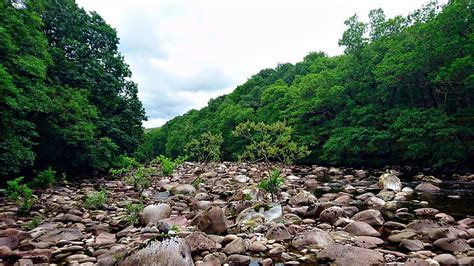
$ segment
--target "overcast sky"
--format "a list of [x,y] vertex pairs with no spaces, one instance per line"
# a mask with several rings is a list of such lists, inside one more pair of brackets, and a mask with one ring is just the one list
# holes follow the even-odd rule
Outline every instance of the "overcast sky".
[[367,21],[367,14],[371,9],[382,8],[389,18],[400,14],[405,15],[426,3],[426,0],[356,0],[270,1],[206,1],[98,0],[77,0],[79,5],[90,11],[95,10],[113,27],[117,29],[120,40],[120,50],[133,73],[132,79],[138,83],[139,96],[144,105],[148,118],[144,124],[146,128],[160,126],[170,119],[191,109],[198,109],[204,107],[210,98],[229,93],[238,85],[243,83],[252,75],[265,68],[274,68],[279,63],[297,63],[310,51],[323,51],[330,55],[341,54],[343,49],[337,44],[345,28],[344,21],[356,12],[361,20]]

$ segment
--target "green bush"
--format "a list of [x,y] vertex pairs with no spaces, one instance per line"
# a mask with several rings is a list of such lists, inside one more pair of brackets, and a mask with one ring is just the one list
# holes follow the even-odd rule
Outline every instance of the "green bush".
[[125,209],[127,213],[126,219],[128,223],[132,225],[140,223],[139,222],[139,213],[143,210],[144,206],[142,203],[136,204],[128,203],[125,207]]
[[120,155],[114,164],[114,168],[110,168],[109,173],[114,177],[119,177],[129,172],[133,169],[138,167],[141,165],[135,159],[126,155]]
[[108,191],[104,188],[101,189],[101,190],[90,193],[87,194],[84,201],[84,207],[88,209],[98,209],[103,208],[105,204],[107,199],[107,193]]
[[29,213],[30,210],[36,201],[33,195],[32,191],[26,184],[22,184],[24,177],[19,177],[14,179],[7,182],[7,186],[5,191],[7,198],[15,201],[17,206],[19,209],[19,214],[22,215]]
[[210,162],[219,162],[221,155],[221,146],[223,142],[222,134],[213,134],[209,132],[205,132],[195,139],[192,139],[185,147],[186,152],[190,158],[199,162],[206,164]]
[[22,226],[25,230],[32,230],[39,226],[42,222],[42,217],[38,216],[36,216],[32,218],[31,221],[30,221]]
[[49,167],[49,168],[38,173],[36,177],[31,180],[29,184],[33,187],[40,188],[46,188],[55,183],[56,181],[56,171]]
[[162,174],[165,176],[170,176],[176,168],[186,160],[186,157],[179,157],[173,160],[163,155],[159,155],[153,162],[158,162],[161,166]]
[[281,171],[278,169],[272,169],[270,177],[264,179],[258,184],[258,188],[259,188],[271,194],[272,200],[272,202],[274,198],[274,194],[275,194],[279,191],[281,186],[283,185],[284,181],[283,177],[281,175]]
[[150,178],[153,174],[155,170],[154,168],[148,168],[141,166],[132,173],[129,175],[125,177],[125,182],[128,184],[133,186],[135,190],[145,189],[146,188],[150,187],[151,183],[151,182]]

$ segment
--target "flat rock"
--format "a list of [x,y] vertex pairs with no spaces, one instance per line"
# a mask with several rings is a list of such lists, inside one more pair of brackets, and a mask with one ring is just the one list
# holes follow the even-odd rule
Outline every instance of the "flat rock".
[[335,243],[334,242],[334,241],[329,234],[325,231],[316,228],[311,231],[301,233],[295,236],[292,241],[292,246],[296,248],[304,247],[305,248],[317,248],[319,249],[327,247]]
[[384,264],[384,258],[381,253],[377,251],[358,247],[336,244],[325,248],[317,256],[318,262],[323,263],[333,263],[337,265],[359,265],[363,266],[367,265]]
[[376,237],[366,236],[358,236],[354,238],[354,242],[358,247],[365,248],[371,248],[369,249],[375,248],[382,245],[385,242],[381,239]]
[[462,252],[466,251],[470,249],[470,245],[463,239],[455,238],[443,238],[436,240],[433,244],[434,246],[443,250],[454,252]]
[[437,192],[441,190],[440,188],[430,183],[426,182],[423,182],[421,183],[415,187],[415,190],[423,192]]

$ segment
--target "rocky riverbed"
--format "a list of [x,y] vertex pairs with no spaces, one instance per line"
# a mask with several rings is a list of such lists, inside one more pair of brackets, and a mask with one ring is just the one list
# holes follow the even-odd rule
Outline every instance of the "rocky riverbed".
[[[2,197],[0,203],[0,265],[64,264],[71,265],[151,265],[273,265],[310,265],[332,263],[343,265],[363,265],[387,263],[403,263],[407,265],[474,264],[474,195],[474,175],[455,176],[455,180],[445,181],[435,177],[421,174],[400,179],[405,174],[391,171],[317,167],[295,167],[284,169],[285,183],[272,203],[270,196],[257,189],[257,183],[266,175],[262,165],[237,163],[224,163],[205,167],[185,162],[171,177],[153,176],[152,187],[138,192],[121,180],[98,179],[75,182],[37,192],[38,200],[29,216],[18,217],[16,204]],[[85,209],[83,205],[85,195],[106,186],[108,194],[106,206],[97,210]],[[141,202],[144,207],[138,223],[131,226],[126,208],[129,204]]]

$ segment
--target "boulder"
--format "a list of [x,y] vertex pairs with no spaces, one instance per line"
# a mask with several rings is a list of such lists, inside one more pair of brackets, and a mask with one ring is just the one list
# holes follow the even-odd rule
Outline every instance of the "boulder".
[[295,236],[292,241],[292,246],[296,248],[304,247],[305,248],[317,248],[319,249],[327,247],[334,244],[334,240],[331,237],[327,232],[317,228],[310,231],[301,233]]
[[427,182],[423,182],[421,183],[415,187],[415,190],[422,192],[437,192],[441,190],[440,188],[430,183]]
[[351,218],[352,220],[364,222],[370,225],[379,226],[383,225],[384,223],[384,219],[380,211],[378,210],[372,209],[368,209],[357,213]]
[[216,249],[216,242],[211,238],[209,236],[202,232],[193,232],[192,234],[188,235],[185,239],[188,244],[190,247],[192,253],[198,253],[198,254],[204,251],[211,251]]
[[317,255],[318,262],[339,265],[350,265],[354,266],[359,265],[363,266],[368,265],[379,265],[384,263],[384,259],[383,255],[379,252],[374,250],[351,246],[337,244],[327,247],[323,250]]
[[284,240],[291,239],[291,236],[287,229],[285,225],[281,224],[278,224],[278,225],[271,227],[267,232],[265,236],[267,239],[272,240]]
[[151,265],[158,266],[176,265],[177,266],[192,266],[194,263],[191,254],[191,250],[188,244],[184,239],[178,238],[174,238],[161,241],[151,241],[125,256],[122,260],[118,261],[118,265],[123,266]]
[[340,207],[336,206],[334,206],[323,210],[320,214],[320,220],[323,222],[327,222],[331,224],[332,224],[340,217],[344,217],[345,215],[344,209]]
[[432,244],[436,247],[446,251],[457,252],[462,252],[466,251],[470,249],[470,246],[465,240],[457,238],[442,238],[437,240]]
[[196,188],[193,186],[189,184],[180,184],[175,186],[171,189],[171,193],[174,195],[179,194],[183,194],[194,195],[196,192]]
[[377,237],[381,235],[380,233],[367,223],[359,221],[355,221],[351,223],[350,223],[344,227],[344,231],[345,231],[355,236],[372,236]]
[[246,244],[242,238],[238,237],[231,242],[224,248],[223,252],[229,255],[234,254],[241,254],[245,253],[246,249]]
[[381,239],[376,237],[366,236],[358,236],[354,238],[354,243],[358,246],[362,248],[375,248],[383,244],[385,242]]
[[95,242],[97,245],[101,245],[112,244],[116,242],[116,239],[115,234],[113,234],[106,232],[102,232],[104,233],[101,233],[96,237]]
[[400,247],[405,249],[409,251],[419,251],[424,249],[424,246],[422,241],[418,240],[405,239],[401,241],[400,246]]
[[397,192],[402,190],[402,185],[400,179],[395,175],[391,173],[385,173],[379,177],[378,186],[382,189],[389,189]]
[[457,265],[458,263],[456,257],[451,254],[442,254],[435,256],[433,259],[439,263],[439,264],[444,265]]
[[149,223],[158,223],[160,220],[165,219],[170,217],[171,213],[171,209],[169,205],[167,204],[156,204],[154,205],[149,205],[147,206],[141,211],[140,216],[140,221],[142,225],[146,225]]
[[226,219],[225,213],[221,207],[215,206],[203,211],[199,214],[191,221],[191,225],[195,225],[202,231],[207,233],[216,234],[221,234],[226,231],[228,227],[228,223]]
[[311,193],[307,191],[303,190],[294,196],[289,200],[289,204],[295,206],[308,205],[312,205],[316,203],[317,203],[317,198]]

